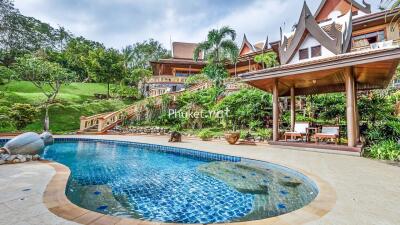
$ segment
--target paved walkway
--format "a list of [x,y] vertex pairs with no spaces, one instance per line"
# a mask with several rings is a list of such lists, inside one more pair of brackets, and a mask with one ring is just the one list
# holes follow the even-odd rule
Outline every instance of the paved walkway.
[[[168,137],[130,136],[91,136],[95,138],[115,139],[190,148],[268,161],[276,163],[313,174],[325,180],[336,190],[337,200],[332,211],[320,219],[307,224],[336,225],[400,225],[400,167],[392,166],[379,162],[359,157],[304,151],[293,148],[261,145],[257,146],[231,146],[222,141],[205,142],[197,140],[186,140],[182,143],[168,143]],[[75,224],[57,217],[49,212],[41,201],[41,196],[47,184],[55,172],[50,166],[37,162],[24,164],[0,166],[0,224],[15,225],[30,224],[34,225],[59,224]],[[78,136],[83,138],[88,136]]]

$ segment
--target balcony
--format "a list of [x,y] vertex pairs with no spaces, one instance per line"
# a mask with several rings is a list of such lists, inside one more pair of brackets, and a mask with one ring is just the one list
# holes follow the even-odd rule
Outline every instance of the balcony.
[[166,76],[154,76],[150,78],[148,82],[149,84],[158,83],[184,83],[186,79],[186,77],[167,76]]
[[364,50],[378,49],[394,47],[399,47],[400,43],[400,39],[396,39],[398,40],[394,40],[384,41],[378,42],[363,46],[357,47],[352,47],[351,52],[363,51]]

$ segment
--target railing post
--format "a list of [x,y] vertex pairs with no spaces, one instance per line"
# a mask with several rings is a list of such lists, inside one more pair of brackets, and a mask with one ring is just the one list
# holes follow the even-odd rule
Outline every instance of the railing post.
[[99,118],[98,121],[98,132],[102,132],[104,127],[105,121],[105,119],[103,118]]
[[86,117],[82,116],[80,118],[80,131],[82,132],[86,130]]

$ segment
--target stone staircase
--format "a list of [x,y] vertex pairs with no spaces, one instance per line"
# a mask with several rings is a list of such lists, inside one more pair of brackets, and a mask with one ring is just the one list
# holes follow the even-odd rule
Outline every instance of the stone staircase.
[[[83,116],[80,119],[80,128],[78,132],[80,134],[105,134],[109,130],[120,124],[123,120],[127,118],[131,118],[142,113],[146,111],[146,99],[145,99],[118,111],[106,113],[99,114],[87,117]],[[154,101],[156,105],[161,105],[163,95],[169,95],[173,101],[176,101],[178,96],[179,96],[186,92],[193,92],[206,89],[212,86],[212,82],[206,82],[194,86],[188,89],[177,92],[168,93],[161,95],[151,97]]]

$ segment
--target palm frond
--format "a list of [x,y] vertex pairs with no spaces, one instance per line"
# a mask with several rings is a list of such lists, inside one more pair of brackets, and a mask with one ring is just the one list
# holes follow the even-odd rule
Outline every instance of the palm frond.
[[202,52],[206,55],[208,51],[212,48],[212,44],[208,41],[204,41],[204,42],[199,43],[197,47],[195,49],[193,55],[193,59],[196,61],[198,61],[201,51]]
[[226,40],[222,41],[220,46],[228,57],[232,62],[236,62],[239,53],[239,49],[235,42],[231,40]]
[[225,37],[229,35],[233,41],[236,39],[236,31],[228,26],[226,26],[222,27],[219,31],[219,32],[223,38],[224,37]]

